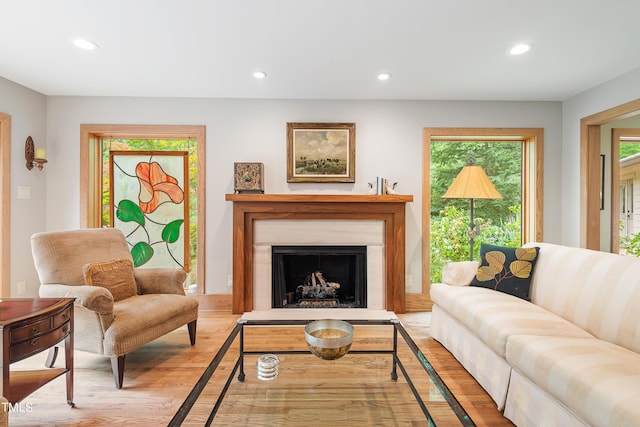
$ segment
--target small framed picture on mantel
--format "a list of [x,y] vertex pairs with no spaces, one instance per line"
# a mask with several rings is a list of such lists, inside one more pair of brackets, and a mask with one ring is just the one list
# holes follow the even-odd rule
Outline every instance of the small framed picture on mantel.
[[234,165],[234,192],[238,194],[260,194],[264,193],[264,164],[256,162],[236,162]]
[[324,183],[328,182],[339,183],[355,183],[355,139],[356,128],[355,123],[287,123],[287,183]]

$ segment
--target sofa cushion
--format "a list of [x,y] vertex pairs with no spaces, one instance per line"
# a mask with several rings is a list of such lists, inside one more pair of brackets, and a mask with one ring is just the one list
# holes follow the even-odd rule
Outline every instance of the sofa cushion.
[[113,296],[114,301],[119,301],[137,294],[137,286],[134,275],[132,261],[127,259],[121,259],[105,262],[90,263],[83,266],[83,271],[86,284],[90,286],[99,286],[108,289]]
[[633,257],[591,250],[544,243],[534,243],[541,248],[531,288],[531,298],[534,303],[568,320],[597,337],[640,353],[640,311],[637,306],[640,299],[640,259]]
[[480,250],[481,264],[470,285],[487,288],[510,294],[526,300],[530,300],[529,291],[534,270],[539,250],[537,247],[517,248],[512,248],[486,244],[482,244]]
[[449,262],[443,267],[442,274],[442,282],[454,286],[467,286],[470,284],[478,269],[479,265],[479,261],[461,261],[459,262]]
[[609,426],[636,426],[640,420],[640,406],[637,401],[640,394],[640,355],[617,345],[593,338],[589,339],[558,337],[528,336],[511,337],[507,344],[507,360],[515,370],[527,377],[543,390],[557,399],[580,418],[592,425]]
[[433,302],[449,313],[472,332],[498,355],[504,357],[508,338],[514,335],[545,335],[588,338],[593,336],[584,330],[549,312],[531,303],[507,294],[480,287],[459,287],[442,284],[432,284],[430,296]]

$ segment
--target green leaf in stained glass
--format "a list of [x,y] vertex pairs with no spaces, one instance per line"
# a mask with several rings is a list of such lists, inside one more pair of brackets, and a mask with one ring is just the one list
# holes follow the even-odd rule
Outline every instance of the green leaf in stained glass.
[[180,228],[184,220],[180,219],[179,220],[175,220],[166,225],[162,231],[162,238],[165,242],[170,243],[175,243],[180,236]]
[[149,261],[152,257],[154,253],[153,249],[148,243],[144,242],[139,242],[131,248],[131,253],[134,263],[134,267],[138,267],[144,264]]
[[143,226],[145,225],[145,218],[143,213],[140,207],[135,203],[128,199],[124,199],[119,202],[116,214],[117,218],[124,222],[129,222],[133,221]]

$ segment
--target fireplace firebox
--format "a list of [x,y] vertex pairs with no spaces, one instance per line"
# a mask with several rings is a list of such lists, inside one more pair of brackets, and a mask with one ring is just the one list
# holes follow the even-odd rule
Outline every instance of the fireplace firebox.
[[366,246],[272,246],[272,308],[366,308],[367,304],[366,293]]

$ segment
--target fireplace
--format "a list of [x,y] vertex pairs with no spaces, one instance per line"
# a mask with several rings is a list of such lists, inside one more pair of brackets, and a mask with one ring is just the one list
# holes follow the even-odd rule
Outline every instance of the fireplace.
[[272,308],[367,308],[366,292],[367,282],[367,246],[326,246],[272,246]]
[[300,194],[226,194],[225,198],[233,203],[233,272],[232,313],[237,314],[259,310],[272,310],[272,272],[271,247],[275,245],[367,245],[367,306],[364,310],[383,310],[405,313],[405,204],[413,200],[412,196],[398,195],[374,196],[370,195]]

